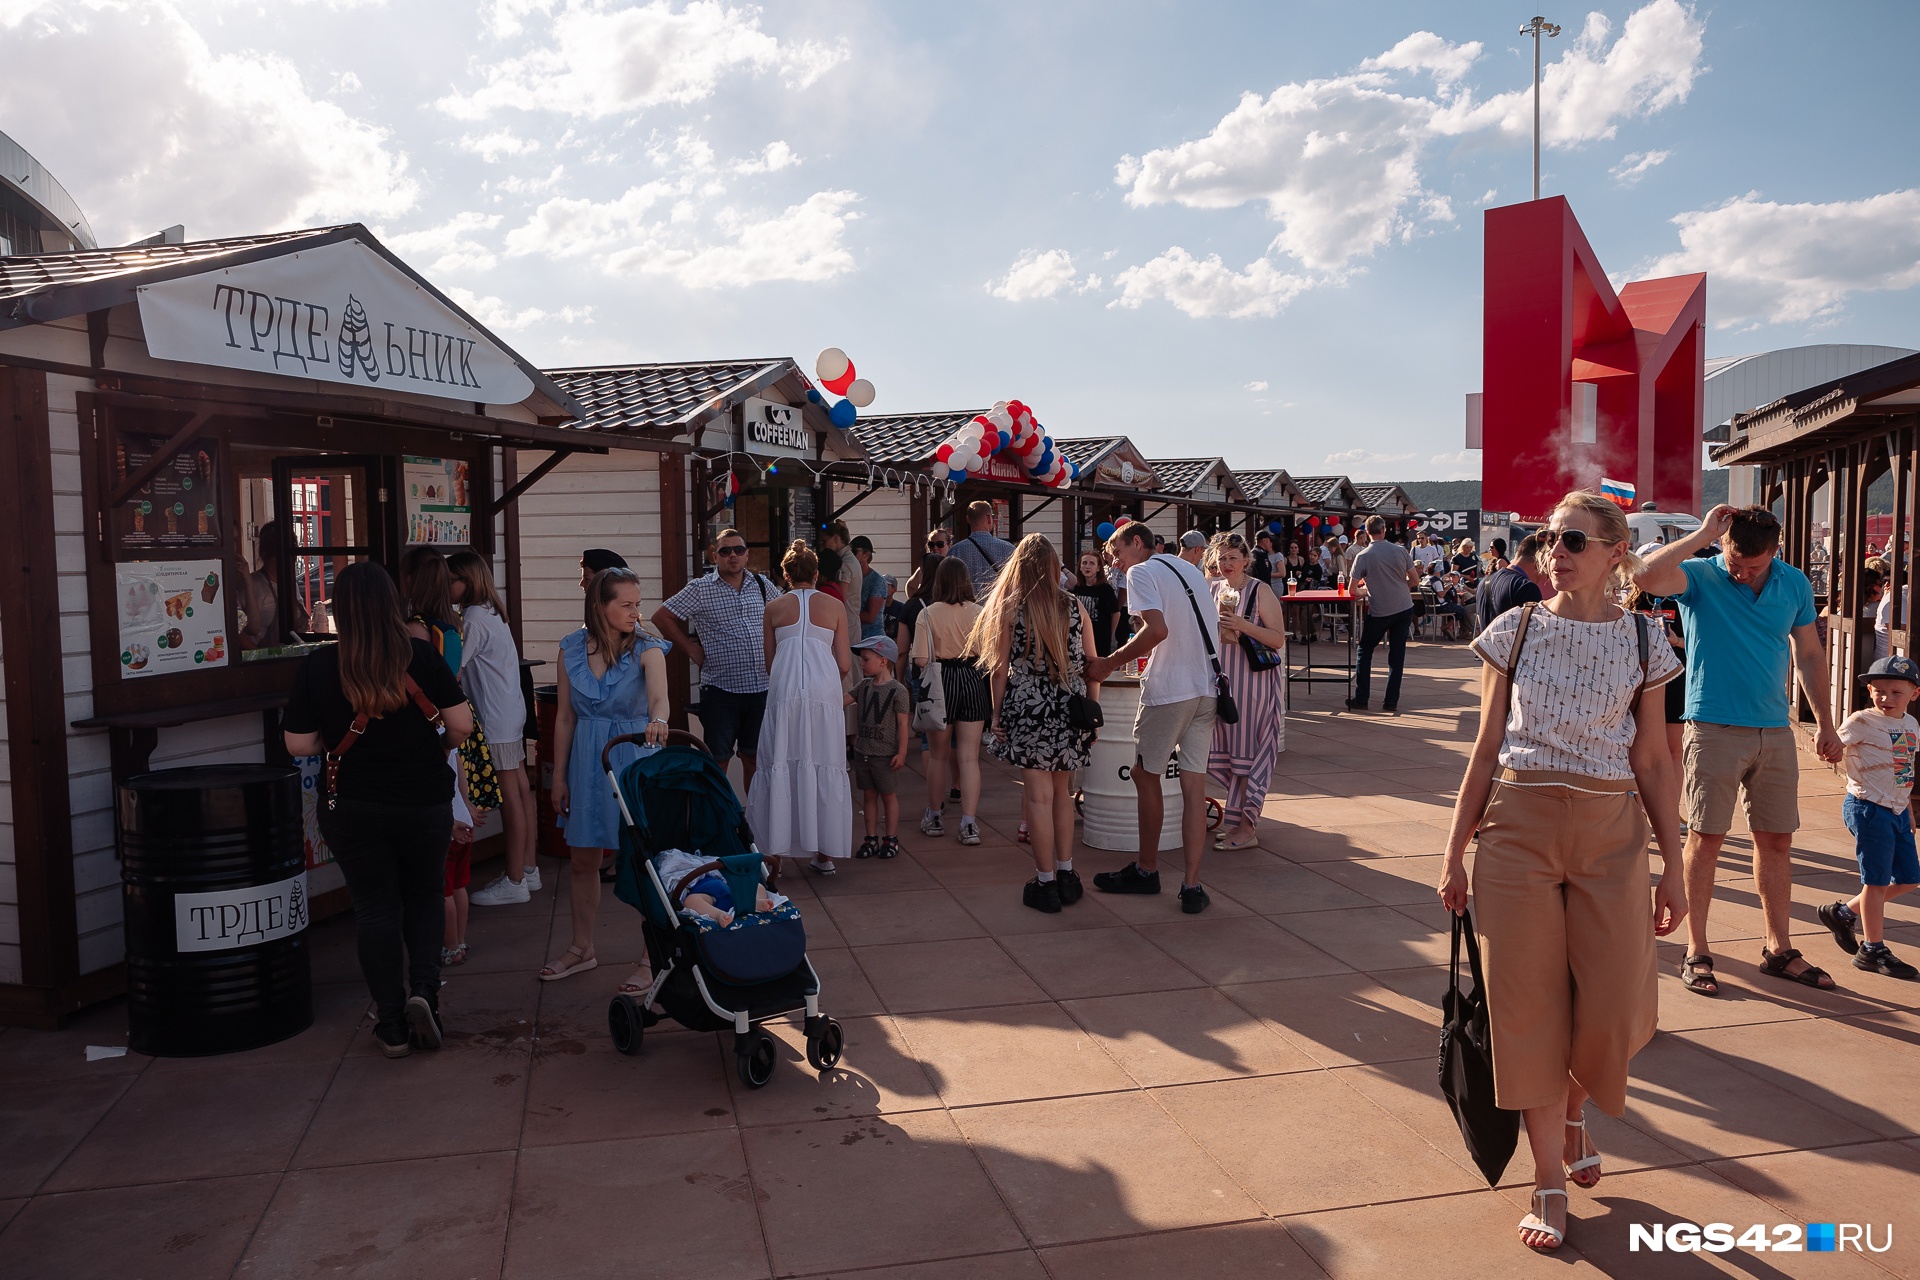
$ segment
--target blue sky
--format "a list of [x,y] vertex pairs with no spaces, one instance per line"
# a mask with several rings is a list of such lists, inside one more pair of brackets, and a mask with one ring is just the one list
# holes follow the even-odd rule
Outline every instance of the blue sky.
[[[766,6],[561,0],[156,4],[99,0],[0,0],[0,125],[62,177],[107,243],[184,221],[193,237],[361,219],[536,362],[560,364],[848,351],[879,390],[875,413],[1028,401],[1056,435],[1126,432],[1154,455],[1221,454],[1236,464],[1401,480],[1477,475],[1477,455],[1461,453],[1462,394],[1479,386],[1480,210],[1527,195],[1528,12],[1484,4],[790,3]],[[1920,11],[1902,4],[1827,6],[1650,2],[1547,12],[1566,29],[1548,45],[1546,192],[1566,194],[1615,278],[1702,268],[1709,272],[1710,356],[1846,340],[1920,347],[1920,181],[1906,95]]]

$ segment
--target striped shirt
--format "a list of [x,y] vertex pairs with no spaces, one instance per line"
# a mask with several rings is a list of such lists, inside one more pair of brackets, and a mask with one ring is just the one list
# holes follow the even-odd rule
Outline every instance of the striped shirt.
[[713,572],[693,580],[663,604],[666,609],[694,630],[707,659],[700,672],[700,683],[734,693],[756,693],[768,690],[769,680],[765,659],[762,623],[766,604],[784,593],[765,576],[748,571],[737,591]]
[[[1627,780],[1634,777],[1628,754],[1637,729],[1632,710],[1642,683],[1638,635],[1633,613],[1600,623],[1570,621],[1543,607],[1534,608],[1512,688],[1509,714],[1498,762],[1510,769],[1558,771],[1611,780]],[[1482,659],[1506,675],[1523,609],[1513,609],[1493,620],[1472,644]],[[1649,625],[1645,688],[1661,687],[1680,673],[1680,663],[1657,625]]]

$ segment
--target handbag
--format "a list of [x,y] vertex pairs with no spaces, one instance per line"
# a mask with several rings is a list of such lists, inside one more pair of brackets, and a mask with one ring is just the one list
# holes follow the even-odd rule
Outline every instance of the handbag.
[[[337,778],[340,765],[345,755],[364,734],[371,718],[366,712],[360,712],[355,716],[347,734],[338,746],[328,750],[324,757],[324,781],[326,792],[326,807],[329,812],[337,810]],[[409,674],[405,679],[406,690],[412,702],[439,735],[445,732],[444,720],[440,709],[424,693]]]
[[[1238,641],[1250,669],[1256,672],[1272,670],[1284,665],[1284,653],[1244,633],[1238,636]],[[1241,615],[1250,621],[1253,617],[1252,608],[1257,598],[1257,588],[1249,591],[1245,603],[1247,610]]]
[[1220,665],[1212,637],[1199,610],[1194,594],[1178,570],[1174,569],[1175,576],[1189,600],[1203,643],[1206,648],[1216,680],[1216,718],[1222,723],[1230,725],[1237,724],[1240,718],[1237,704],[1232,696],[1228,679]]
[[1067,709],[1069,724],[1077,732],[1093,732],[1104,726],[1104,714],[1100,702],[1091,696],[1069,692]]
[[910,654],[910,666],[917,666],[916,695],[910,726],[916,732],[931,733],[943,731],[947,726],[943,675],[931,657],[931,632],[923,624],[916,626],[915,649],[922,634],[927,636],[928,657],[925,663],[914,663]]
[[[1496,1102],[1487,1004],[1479,947],[1468,912],[1453,915],[1450,985],[1442,1000],[1443,1023],[1440,1036],[1438,1062],[1439,1086],[1453,1113],[1470,1157],[1492,1187],[1496,1185],[1516,1149],[1521,1117],[1518,1111],[1501,1109]],[[1464,937],[1472,986],[1467,992],[1461,989],[1459,960]]]
[[466,784],[467,803],[475,810],[492,810],[502,807],[502,792],[483,727],[476,714],[473,730],[458,749]]

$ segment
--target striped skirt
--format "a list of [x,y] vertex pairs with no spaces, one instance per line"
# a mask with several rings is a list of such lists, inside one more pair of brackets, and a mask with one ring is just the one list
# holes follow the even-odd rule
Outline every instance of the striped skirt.
[[1240,712],[1239,722],[1231,725],[1216,721],[1208,765],[1208,777],[1226,790],[1225,823],[1229,826],[1254,826],[1258,821],[1279,751],[1284,750],[1284,668],[1255,672],[1248,667],[1239,644],[1230,642],[1221,649],[1222,664]]
[[986,674],[972,658],[942,658],[940,663],[948,724],[967,722],[986,722],[991,716],[991,693]]

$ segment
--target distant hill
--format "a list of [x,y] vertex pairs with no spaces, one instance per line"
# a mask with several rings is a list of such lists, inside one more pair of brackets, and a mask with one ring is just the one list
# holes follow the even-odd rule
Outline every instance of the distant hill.
[[[1472,510],[1481,508],[1481,483],[1476,481],[1398,482],[1414,503],[1423,509],[1444,510]],[[1729,472],[1724,467],[1705,470],[1703,477],[1703,510],[1727,500]]]

